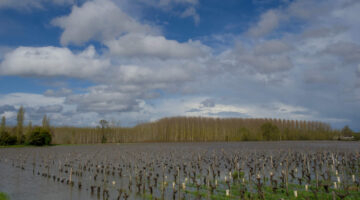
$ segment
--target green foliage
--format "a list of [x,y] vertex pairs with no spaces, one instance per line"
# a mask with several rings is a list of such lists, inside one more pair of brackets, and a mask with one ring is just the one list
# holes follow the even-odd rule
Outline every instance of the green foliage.
[[101,139],[101,143],[106,143],[107,140],[104,134],[103,134]]
[[280,133],[278,127],[269,122],[266,122],[268,123],[264,123],[261,127],[261,130],[263,138],[268,141],[273,140],[279,140]]
[[239,177],[240,179],[244,177],[245,173],[241,171],[239,172],[240,171],[236,171],[234,172],[233,172],[232,176],[233,180],[235,180],[236,181]]
[[354,140],[359,141],[360,139],[360,133],[353,133],[354,139]]
[[14,136],[9,135],[8,132],[4,131],[2,133],[1,131],[0,140],[0,145],[5,145],[3,146],[11,145],[15,145],[17,142],[17,138]]
[[250,130],[244,127],[241,127],[239,130],[239,132],[241,136],[240,141],[250,141],[252,140],[250,131],[248,131]]
[[0,129],[0,133],[4,132],[6,128],[6,120],[5,116],[3,116],[1,122]]
[[105,135],[108,128],[109,128],[109,124],[108,121],[104,120],[100,120],[100,122],[99,122],[101,126],[101,130],[102,134],[101,139],[101,143],[106,143],[107,139]]
[[350,127],[346,125],[341,131],[341,135],[345,137],[351,137],[353,135],[353,131],[349,128]]
[[52,137],[50,131],[41,127],[37,127],[32,130],[28,139],[28,144],[33,145],[40,146],[47,145],[51,144]]

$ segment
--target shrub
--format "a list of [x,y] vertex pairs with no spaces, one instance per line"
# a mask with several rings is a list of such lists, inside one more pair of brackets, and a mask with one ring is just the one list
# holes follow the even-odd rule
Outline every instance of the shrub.
[[5,131],[4,130],[1,134],[0,139],[0,145],[15,145],[17,143],[17,139],[16,136],[12,136],[10,135]]
[[360,133],[353,133],[353,135],[352,135],[354,138],[354,140],[359,141],[360,139]]
[[52,138],[51,134],[49,130],[41,127],[35,127],[30,134],[29,138],[28,139],[28,144],[33,145],[39,146],[48,145],[51,143]]
[[265,123],[261,126],[262,135],[264,139],[268,141],[271,140],[279,140],[280,133],[278,127],[269,122]]
[[350,127],[346,125],[341,131],[341,135],[345,137],[349,137],[353,136],[353,131],[349,128]]

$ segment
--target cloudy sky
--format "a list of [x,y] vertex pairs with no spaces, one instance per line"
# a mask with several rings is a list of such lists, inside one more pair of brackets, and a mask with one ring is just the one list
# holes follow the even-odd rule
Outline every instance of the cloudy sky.
[[347,125],[356,130],[360,130],[360,6],[359,0],[225,0],[36,0],[0,0],[0,115],[7,117],[9,123],[15,123],[17,109],[22,105],[26,108],[26,120],[31,120],[35,124],[39,123],[44,114],[48,114],[53,125],[95,126],[101,118],[123,126],[131,126],[141,122],[151,121],[167,116],[191,116],[277,118],[324,121],[330,123],[335,129]]

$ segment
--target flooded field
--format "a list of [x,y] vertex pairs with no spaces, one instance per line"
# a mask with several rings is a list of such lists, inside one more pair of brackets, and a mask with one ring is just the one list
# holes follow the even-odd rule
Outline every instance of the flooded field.
[[236,142],[232,143],[156,143],[59,146],[39,148],[32,147],[22,148],[6,148],[0,149],[0,191],[8,194],[11,199],[32,199],[36,200],[49,199],[179,199],[295,199],[330,199],[334,197],[338,199],[360,199],[359,187],[360,161],[360,144],[356,142]]

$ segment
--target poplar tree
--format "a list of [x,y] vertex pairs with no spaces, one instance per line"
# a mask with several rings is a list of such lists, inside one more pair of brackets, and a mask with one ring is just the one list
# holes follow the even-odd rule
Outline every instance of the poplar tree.
[[1,121],[0,130],[0,135],[2,135],[6,130],[5,131],[6,127],[6,120],[5,116],[3,116]]
[[50,121],[49,116],[48,118],[46,114],[45,114],[42,121],[42,125],[44,129],[50,129]]
[[18,143],[21,143],[22,138],[23,134],[23,130],[24,116],[25,111],[24,110],[23,106],[22,105],[19,109],[17,116],[17,123],[16,134]]

